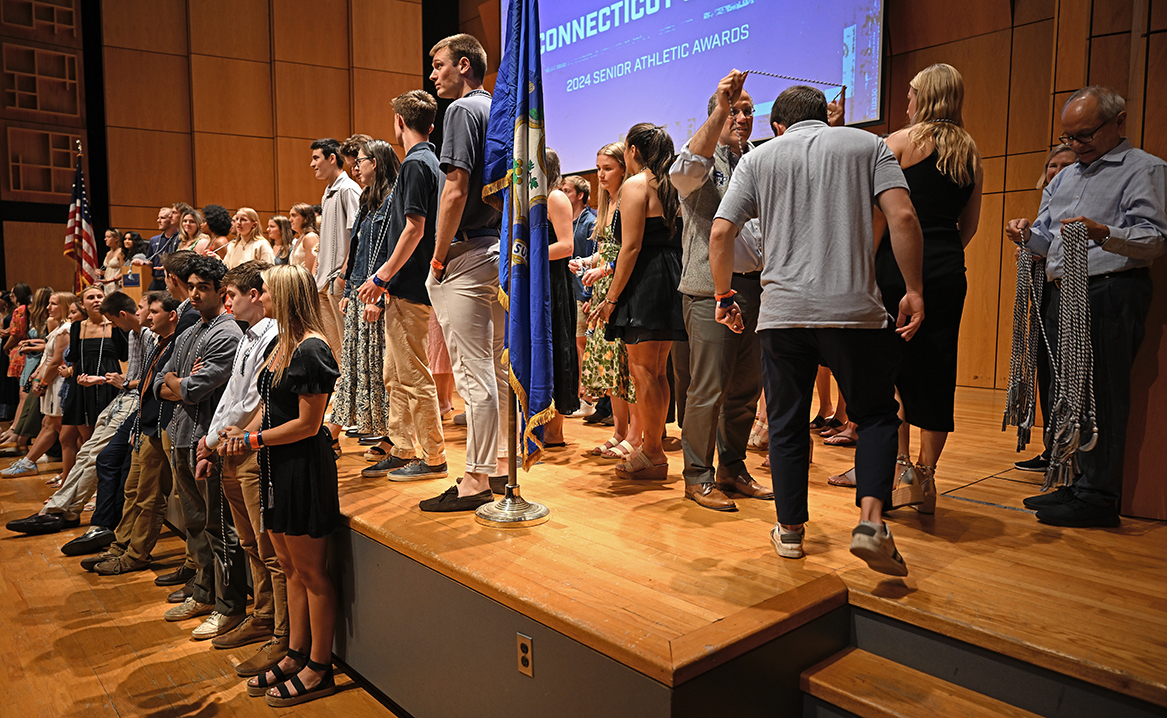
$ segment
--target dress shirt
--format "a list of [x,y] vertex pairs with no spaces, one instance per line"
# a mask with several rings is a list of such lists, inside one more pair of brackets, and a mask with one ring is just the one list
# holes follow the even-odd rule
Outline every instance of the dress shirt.
[[352,226],[358,213],[361,187],[343,171],[325,191],[322,200],[322,210],[315,275],[318,291],[323,291],[333,279],[342,274],[350,245]]
[[1089,274],[1093,276],[1150,266],[1154,258],[1164,253],[1167,234],[1167,164],[1161,159],[1135,148],[1125,138],[1118,146],[1089,165],[1076,163],[1061,171],[1044,191],[1040,210],[1025,247],[1033,254],[1047,257],[1046,268],[1048,280],[1060,278],[1063,272],[1063,250],[1060,232],[1062,219],[1083,216],[1108,227],[1111,236],[1102,242],[1090,242],[1088,249]]
[[258,386],[258,373],[264,361],[264,350],[278,334],[278,326],[274,320],[265,317],[245,331],[236,351],[230,378],[220,399],[210,424],[206,438],[206,446],[212,449],[218,444],[220,431],[229,426],[246,426],[252,419],[260,401]]

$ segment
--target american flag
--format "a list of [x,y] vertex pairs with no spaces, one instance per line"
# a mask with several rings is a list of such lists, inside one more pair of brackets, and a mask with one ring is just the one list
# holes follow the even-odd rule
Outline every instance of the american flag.
[[98,263],[96,242],[90,218],[82,167],[82,158],[80,153],[77,158],[76,172],[72,190],[72,199],[68,219],[67,232],[64,243],[64,255],[76,261],[77,267],[75,275],[75,290],[78,291],[98,280]]

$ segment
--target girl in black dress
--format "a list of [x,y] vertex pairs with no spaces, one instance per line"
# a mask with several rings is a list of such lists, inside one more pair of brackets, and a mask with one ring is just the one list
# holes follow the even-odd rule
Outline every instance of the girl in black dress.
[[559,188],[562,183],[560,161],[556,152],[551,148],[546,148],[546,172],[548,187],[553,188],[547,196],[547,212],[549,235],[550,304],[552,331],[553,396],[555,415],[546,425],[543,445],[549,448],[566,447],[563,431],[563,417],[579,410],[579,358],[575,339],[576,307],[569,263],[574,251],[574,235],[572,225],[572,208],[566,194]]
[[86,318],[82,321],[73,323],[70,330],[69,357],[72,367],[66,382],[67,389],[63,405],[60,438],[63,458],[62,477],[72,467],[77,451],[92,435],[101,413],[117,395],[118,389],[104,380],[107,373],[121,373],[121,362],[128,360],[128,337],[101,314],[100,307],[106,294],[100,285],[91,285],[81,292],[80,303]]
[[247,428],[226,427],[221,452],[232,455],[260,449],[262,519],[286,575],[289,624],[289,653],[273,670],[248,680],[248,695],[266,695],[267,704],[281,708],[335,693],[331,662],[336,606],[335,589],[326,567],[327,536],[341,527],[336,469],[331,436],[323,424],[325,410],[340,372],[324,337],[315,278],[301,265],[282,265],[267,270],[262,297],[266,316],[276,320],[280,336],[272,345],[257,380],[263,407]]
[[612,281],[605,297],[593,297],[592,320],[607,321],[606,339],[620,338],[626,343],[630,369],[637,396],[636,410],[644,440],[638,451],[615,469],[618,477],[636,479],[664,479],[669,468],[662,443],[670,393],[667,375],[667,362],[673,341],[686,340],[679,287],[681,271],[681,224],[678,194],[669,179],[669,169],[675,154],[673,141],[663,127],[643,122],[632,127],[627,134],[624,158],[629,174],[621,190],[621,206],[616,210],[614,234],[621,245]]
[[[954,401],[957,376],[958,337],[966,290],[964,251],[976,233],[980,214],[983,170],[976,144],[963,126],[962,109],[964,88],[961,74],[950,65],[940,63],[924,69],[911,80],[908,96],[909,126],[889,136],[886,141],[902,167],[923,232],[923,296],[928,316],[911,341],[906,343],[896,382],[901,405],[898,461],[902,486],[893,493],[893,506],[912,504],[925,513],[933,513],[936,499],[934,473],[949,434],[954,430]],[[876,254],[876,278],[886,307],[893,313],[906,290],[885,232]],[[920,448],[914,464],[910,455],[910,425],[920,428]],[[911,485],[902,479],[914,475]]]

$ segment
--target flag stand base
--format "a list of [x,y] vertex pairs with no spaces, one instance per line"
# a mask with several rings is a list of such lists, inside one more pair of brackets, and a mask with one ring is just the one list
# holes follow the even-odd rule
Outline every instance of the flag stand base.
[[550,517],[550,510],[544,505],[523,499],[518,486],[507,485],[505,497],[493,503],[480,506],[476,511],[476,522],[482,525],[498,528],[517,528],[535,526],[546,522]]
[[508,453],[508,481],[503,498],[493,503],[480,506],[474,514],[478,524],[496,528],[518,528],[534,526],[544,523],[549,519],[550,512],[548,508],[540,503],[530,502],[521,497],[517,476],[518,468],[517,464],[518,446],[521,438],[517,436],[517,399],[512,387],[508,392],[508,434],[510,447]]

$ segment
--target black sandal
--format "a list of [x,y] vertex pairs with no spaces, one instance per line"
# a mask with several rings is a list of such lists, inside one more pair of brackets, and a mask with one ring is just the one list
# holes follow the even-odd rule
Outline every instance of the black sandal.
[[[249,678],[247,682],[247,692],[250,697],[259,697],[264,695],[268,689],[295,677],[305,664],[311,662],[308,656],[304,653],[290,648],[285,654],[301,666],[290,674],[284,672],[278,664],[269,670],[256,676],[257,685],[252,685]],[[269,671],[276,679],[272,682],[266,682],[266,676]]]
[[[266,700],[267,704],[272,707],[288,707],[334,694],[336,690],[332,665],[317,663],[309,659],[305,667],[323,674],[320,683],[310,690],[306,689],[297,674],[288,679],[286,683],[281,683],[276,686],[279,696],[267,695]],[[289,683],[296,691],[296,695],[292,695],[288,687]]]
[[827,419],[820,414],[811,421],[809,427],[811,431],[819,431],[827,426]]
[[[823,427],[819,433],[819,435],[825,438],[828,438],[836,433],[834,430],[839,429],[844,426],[844,422],[840,421],[832,416]],[[834,432],[832,433],[826,433],[828,432]]]

